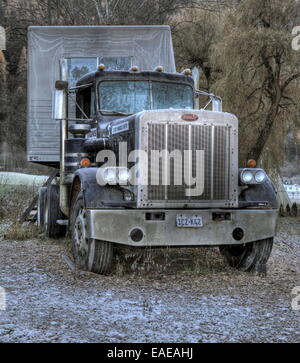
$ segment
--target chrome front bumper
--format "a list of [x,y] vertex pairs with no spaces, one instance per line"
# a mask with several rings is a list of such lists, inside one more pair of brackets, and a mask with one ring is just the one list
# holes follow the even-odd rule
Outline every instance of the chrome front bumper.
[[[87,214],[88,226],[90,238],[119,243],[134,246],[209,246],[237,244],[247,243],[275,236],[278,213],[278,210],[272,209],[245,209],[241,210],[233,209],[222,209],[190,210],[186,209],[182,210],[155,210],[129,209],[125,210],[115,209],[108,209],[102,210],[88,209]],[[203,227],[197,228],[180,228],[176,226],[176,214],[194,215],[195,214],[202,216],[203,222]],[[131,231],[137,228],[143,231],[143,239],[139,242],[134,242],[131,238]],[[165,214],[165,220],[146,220],[146,213],[153,213],[161,212]],[[213,220],[213,213],[230,213],[230,220]],[[233,238],[233,230],[240,227],[244,232],[244,237],[238,241]]]

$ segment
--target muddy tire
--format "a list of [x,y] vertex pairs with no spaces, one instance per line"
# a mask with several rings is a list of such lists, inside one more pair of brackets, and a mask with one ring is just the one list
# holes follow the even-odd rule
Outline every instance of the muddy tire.
[[82,192],[79,192],[71,210],[70,223],[72,242],[72,250],[76,266],[81,269],[100,274],[107,274],[109,271],[112,263],[113,255],[113,244],[110,242],[91,239],[87,238],[87,232],[86,211],[84,207],[84,202]]
[[293,203],[291,210],[291,216],[293,217],[297,217],[298,213],[298,207],[296,203]]
[[271,253],[273,244],[273,238],[268,238],[270,239],[266,239],[250,243],[244,245],[230,246],[220,246],[219,248],[221,253],[225,258],[228,264],[232,267],[244,272],[259,271],[265,267]]
[[286,216],[285,213],[283,205],[281,203],[279,210],[279,214],[281,217],[285,217]]
[[41,227],[42,228],[44,228],[45,218],[45,211],[47,192],[47,187],[40,187],[38,191],[38,196],[37,215],[37,225]]
[[44,227],[45,233],[48,238],[52,238],[54,239],[64,237],[66,234],[66,226],[64,226],[57,224],[57,220],[65,219],[62,212],[61,212],[59,204],[59,185],[51,185],[47,187],[45,207],[44,222]]

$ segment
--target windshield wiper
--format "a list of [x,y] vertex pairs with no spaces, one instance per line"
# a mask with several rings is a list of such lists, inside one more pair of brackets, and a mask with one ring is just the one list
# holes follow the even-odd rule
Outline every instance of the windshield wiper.
[[117,111],[113,110],[114,111],[107,110],[98,110],[102,113],[106,115],[117,115],[128,116],[132,114],[125,113],[120,111]]

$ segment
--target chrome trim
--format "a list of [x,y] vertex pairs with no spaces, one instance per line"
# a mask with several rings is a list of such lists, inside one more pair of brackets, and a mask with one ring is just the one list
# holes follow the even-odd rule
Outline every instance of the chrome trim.
[[67,153],[66,152],[65,157],[86,157],[90,155],[89,153]]
[[[165,189],[164,187],[165,200],[168,200],[168,182],[170,177],[169,172],[168,157],[167,153],[166,152],[165,166],[167,169],[166,173],[165,174]],[[165,149],[168,150],[168,122],[165,127]]]
[[211,200],[214,200],[214,157],[215,139],[215,127],[216,126],[212,125],[211,132],[211,192]]
[[[61,120],[60,127],[60,186],[60,208],[63,213],[67,216],[69,216],[68,181],[65,174],[65,141],[68,137],[68,118]],[[64,58],[62,58],[60,64],[60,77],[62,81],[67,81],[68,77],[67,60]],[[68,109],[68,95],[66,90],[64,92],[65,98],[66,116]]]
[[78,162],[65,162],[65,166],[80,166],[80,163]]
[[[76,168],[76,166],[80,167],[80,165],[81,167],[80,162],[65,162],[65,166],[72,166],[70,167],[75,166]],[[95,166],[98,164],[94,163],[91,163],[90,166]]]
[[[192,172],[193,168],[193,157],[192,153],[189,153],[189,168],[191,168],[191,170],[189,170],[189,187],[191,187]],[[192,140],[192,125],[190,124],[188,128],[188,140],[189,150],[191,150]],[[191,200],[191,196],[188,197],[189,201]]]

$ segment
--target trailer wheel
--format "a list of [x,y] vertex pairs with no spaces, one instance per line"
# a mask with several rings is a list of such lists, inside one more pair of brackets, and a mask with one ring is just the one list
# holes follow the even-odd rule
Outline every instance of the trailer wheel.
[[79,192],[72,208],[70,221],[71,221],[72,248],[75,264],[81,269],[100,274],[104,274],[108,273],[112,263],[113,253],[113,245],[111,242],[89,239],[87,235],[86,209],[84,207],[84,202],[82,192]]
[[273,238],[270,238],[258,241],[257,241],[244,245],[230,246],[228,245],[219,247],[221,254],[223,255],[230,266],[244,272],[259,271],[260,269],[265,267],[271,253],[273,244]]
[[45,233],[48,238],[54,238],[52,239],[63,237],[66,235],[66,226],[64,226],[57,224],[57,220],[64,219],[63,214],[60,209],[59,202],[59,185],[51,185],[47,187],[46,200],[44,220],[44,225]]
[[44,227],[45,211],[46,202],[47,192],[47,187],[40,187],[38,191],[38,197],[37,216],[37,225],[43,228]]

